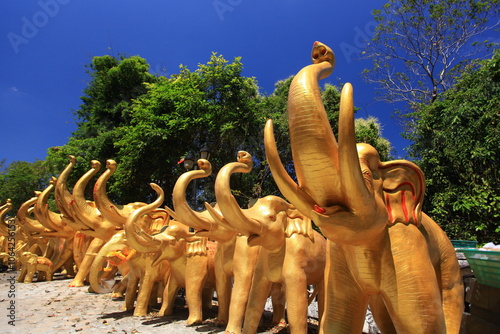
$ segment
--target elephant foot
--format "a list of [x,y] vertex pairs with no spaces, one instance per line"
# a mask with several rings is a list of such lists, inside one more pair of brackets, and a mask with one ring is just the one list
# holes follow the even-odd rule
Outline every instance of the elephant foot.
[[186,321],[186,325],[189,326],[199,325],[202,324],[202,319],[197,317],[189,317]]
[[141,310],[137,311],[139,310],[136,309],[133,314],[134,317],[143,317],[147,315],[147,311]]
[[76,280],[72,281],[72,282],[68,284],[68,287],[82,287],[84,286],[84,282],[80,281],[75,281]]
[[159,315],[162,316],[169,316],[173,314],[173,310],[169,309],[167,309],[161,308],[159,312]]
[[119,299],[124,298],[124,293],[122,292],[114,292],[111,294],[111,298],[114,299]]
[[223,319],[216,318],[214,321],[214,325],[217,327],[225,327],[227,324],[227,320]]

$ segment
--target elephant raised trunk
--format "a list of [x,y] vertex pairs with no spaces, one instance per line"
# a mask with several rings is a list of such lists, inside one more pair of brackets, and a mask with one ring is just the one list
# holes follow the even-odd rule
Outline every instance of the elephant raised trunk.
[[74,167],[76,163],[76,158],[70,154],[69,159],[69,163],[59,176],[55,191],[55,199],[58,207],[62,215],[69,219],[73,219],[74,215],[72,208],[69,204],[73,202],[73,198],[67,187],[67,180],[69,175]]
[[250,172],[253,166],[252,156],[247,152],[243,151],[239,151],[237,157],[237,162],[227,164],[220,170],[215,183],[215,192],[219,207],[225,222],[229,222],[232,229],[239,231],[246,235],[251,235],[262,229],[259,223],[246,217],[240,208],[230,189],[230,178],[233,173],[246,173]]
[[93,193],[94,200],[99,211],[109,220],[118,226],[122,226],[125,224],[127,217],[120,214],[119,210],[117,210],[116,205],[110,201],[106,193],[106,183],[116,170],[117,166],[116,162],[113,160],[106,160],[106,171],[103,172],[96,182],[94,186]]
[[154,189],[158,196],[155,201],[142,207],[137,209],[130,214],[125,224],[126,239],[131,247],[140,253],[160,252],[161,241],[147,233],[137,226],[137,221],[143,216],[158,208],[164,202],[164,193],[160,186],[153,183],[149,185]]
[[139,202],[130,203],[126,205],[119,205],[112,202],[107,195],[106,190],[106,184],[109,179],[115,172],[117,168],[117,163],[113,160],[106,160],[106,171],[103,172],[94,185],[93,194],[96,207],[104,217],[118,228],[122,228],[131,212],[136,209],[145,205],[145,203]]
[[45,231],[45,227],[36,220],[31,217],[31,213],[33,210],[32,206],[37,202],[40,192],[35,192],[36,196],[23,203],[19,208],[17,214],[17,222],[28,232],[32,234],[40,234]]
[[[325,78],[331,74],[335,65],[335,57],[333,51],[325,45],[315,41],[311,55],[313,64],[306,67],[297,73],[292,82],[290,88],[287,108],[288,112],[290,135],[293,157],[299,185],[321,206],[329,206],[335,203],[339,197],[338,190],[338,157],[336,140],[330,127],[324,107],[321,101],[321,94],[318,84],[319,80]],[[328,182],[329,186],[325,187],[324,182]]]
[[54,190],[57,180],[54,176],[50,181],[50,185],[44,189],[38,197],[38,199],[34,208],[34,214],[39,223],[43,225],[47,230],[43,232],[45,236],[60,237],[66,239],[70,239],[74,237],[75,231],[69,226],[65,224],[62,220],[61,215],[51,211],[48,206],[48,199],[51,191]]
[[[324,57],[313,58],[314,64],[302,69],[292,83],[289,95],[288,109],[291,144],[295,167],[299,184],[297,185],[286,172],[279,158],[274,138],[271,119],[267,122],[264,133],[264,140],[267,158],[274,178],[282,194],[300,211],[321,226],[330,216],[344,212],[371,215],[374,207],[373,190],[368,187],[360,168],[352,167],[360,165],[355,141],[354,122],[353,90],[351,84],[345,83],[341,93],[338,145],[329,123],[319,94],[318,81],[322,72],[327,71],[319,65],[330,64],[327,56],[331,50],[319,42],[314,44],[313,53],[324,52]],[[353,230],[352,238],[359,238],[358,232],[367,228],[373,232],[371,223],[365,226],[357,222],[357,226],[337,226],[330,232],[335,235],[337,227],[341,229],[344,235],[345,230]],[[316,51],[320,46],[322,51]],[[303,91],[300,95],[297,91]]]
[[208,218],[208,215],[197,212],[191,209],[186,199],[186,190],[190,182],[195,179],[207,177],[211,175],[212,171],[212,166],[210,162],[204,159],[199,159],[198,164],[199,170],[194,170],[183,173],[176,182],[173,192],[173,196],[172,198],[176,217],[187,225],[199,230],[212,230],[211,226],[212,220]]
[[74,208],[75,216],[85,225],[84,229],[89,229],[95,231],[92,220],[92,217],[95,211],[95,207],[86,201],[84,193],[87,185],[93,176],[98,173],[101,167],[101,163],[96,160],[91,160],[91,169],[84,174],[76,183],[73,190],[73,196],[74,200],[71,204]]

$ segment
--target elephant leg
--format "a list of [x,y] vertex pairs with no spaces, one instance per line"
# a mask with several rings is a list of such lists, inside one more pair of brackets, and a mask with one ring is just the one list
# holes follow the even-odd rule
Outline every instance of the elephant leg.
[[368,298],[360,288],[350,270],[342,247],[330,241],[328,241],[324,283],[325,289],[325,309],[320,324],[320,333],[340,333],[344,334],[361,333],[363,328],[368,302]]
[[77,274],[72,281],[68,286],[71,287],[79,287],[84,286],[84,283],[89,273],[94,259],[100,249],[105,243],[105,241],[99,238],[94,238],[90,244],[84,257],[81,263]]
[[27,274],[24,280],[24,283],[32,283],[34,275],[35,275],[36,271],[36,265],[29,265],[28,267]]
[[145,272],[142,276],[140,281],[139,290],[137,297],[137,301],[136,306],[134,312],[134,316],[145,316],[147,313],[148,306],[152,290],[155,283],[153,278],[156,278],[156,275],[152,275],[148,272]]
[[53,272],[52,268],[48,268],[44,270],[46,276],[46,280],[48,281],[52,281],[53,277]]
[[17,280],[17,282],[24,282],[24,280],[27,274],[27,270],[26,265],[23,265],[23,266]]
[[[60,268],[64,266],[71,260],[72,260],[73,250],[71,249],[65,248],[60,256],[58,260],[53,266],[53,270],[54,272],[58,270]],[[66,275],[70,274],[71,275],[75,274],[71,267],[71,272],[69,268],[65,268],[66,270]]]
[[289,273],[285,279],[286,303],[287,307],[287,315],[290,333],[307,333],[308,299],[308,294],[306,276],[304,272],[297,268],[297,270],[293,270]]
[[229,316],[228,323],[226,327],[226,332],[231,333],[240,334],[243,324],[243,320],[247,305],[255,267],[260,248],[261,247],[248,247],[246,237],[237,237],[235,253],[241,255],[233,261],[234,280],[233,287],[231,294],[229,310]]
[[137,290],[139,282],[139,277],[133,274],[129,274],[129,277],[125,296],[125,300],[124,309],[127,310],[132,310],[134,307],[134,305],[137,293]]
[[207,261],[207,256],[196,256],[189,257],[188,260],[186,274],[186,300],[189,310],[189,316],[186,322],[188,326],[198,324],[202,322],[202,291],[208,274]]
[[215,321],[216,326],[223,326],[227,324],[229,316],[229,312],[231,292],[231,277],[225,273],[222,269],[215,271],[216,279],[216,288],[218,304],[218,313],[217,318]]
[[371,295],[369,303],[375,322],[380,331],[385,334],[387,333],[390,334],[397,333],[391,318],[384,301],[380,295]]
[[164,290],[162,301],[162,306],[159,312],[159,316],[165,316],[173,314],[173,310],[175,299],[180,288],[179,284],[173,276],[171,276],[167,283],[167,284]]
[[[386,264],[386,274],[383,278],[382,285],[383,297],[397,332],[406,333],[446,333],[446,328],[441,300],[441,293],[438,281],[430,258],[426,239],[415,225],[406,225],[398,223],[389,228],[390,248],[393,263]],[[393,274],[389,271],[393,267]],[[419,260],[414,260],[417,255]]]
[[121,280],[121,281],[114,286],[113,289],[111,296],[113,298],[123,298],[128,284],[129,279],[129,275],[127,273]]
[[324,313],[325,303],[325,285],[324,283],[320,283],[317,287],[316,285],[317,293],[318,315],[319,322],[320,322],[322,318]]
[[279,283],[273,283],[271,287],[271,292],[270,292],[273,310],[273,314],[272,325],[286,325],[285,314],[285,306],[286,302],[285,298],[285,294],[283,290],[283,285]]
[[455,249],[442,230],[438,229],[441,235],[441,251],[442,257],[440,265],[439,275],[442,298],[442,302],[446,326],[447,333],[459,333],[461,325],[461,321],[464,308],[464,291],[462,275],[459,266],[456,265],[456,254]]
[[202,309],[211,309],[213,306],[213,301],[214,289],[211,287],[206,287],[202,288]]
[[158,304],[158,299],[160,296],[158,295],[158,291],[163,288],[162,284],[158,281],[156,281],[155,283],[154,281],[153,287],[152,287],[148,303],[149,306],[153,306],[157,304]]
[[262,269],[257,265],[253,280],[246,311],[244,319],[243,329],[242,333],[247,334],[252,334],[256,333],[260,322],[267,298],[270,293],[272,283],[265,276]]

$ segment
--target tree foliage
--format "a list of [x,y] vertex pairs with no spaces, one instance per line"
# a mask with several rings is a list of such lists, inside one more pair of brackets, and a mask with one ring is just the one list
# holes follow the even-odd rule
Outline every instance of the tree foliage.
[[[275,123],[275,133],[283,161],[292,175],[294,174],[288,130],[288,121],[286,112],[289,87],[293,77],[277,82],[274,92],[268,96],[262,96],[259,92],[256,79],[242,76],[243,65],[238,57],[229,62],[221,55],[213,53],[206,64],[200,64],[193,72],[181,64],[178,73],[168,77],[155,77],[148,73],[149,66],[145,60],[137,56],[116,58],[109,56],[95,57],[89,67],[90,81],[81,98],[82,104],[75,114],[78,118],[77,129],[65,146],[49,148],[46,163],[46,175],[58,175],[68,163],[68,155],[77,156],[77,164],[70,176],[68,184],[70,190],[75,183],[90,167],[91,160],[99,160],[104,168],[106,160],[113,159],[119,164],[117,170],[108,183],[108,193],[112,200],[120,204],[141,201],[150,201],[155,196],[149,185],[153,181],[161,186],[166,194],[170,194],[178,178],[185,170],[179,162],[189,152],[197,152],[206,145],[211,149],[212,177],[197,180],[194,192],[198,195],[196,206],[202,209],[204,201],[211,202],[215,200],[213,192],[216,174],[223,165],[235,161],[238,150],[247,150],[254,158],[254,167],[251,173],[238,175],[232,178],[234,193],[240,204],[245,205],[252,199],[279,193],[266,162],[263,144],[263,129],[267,119],[272,118]],[[321,93],[331,126],[337,134],[340,93],[338,88],[326,83]],[[363,141],[367,141],[384,152],[388,152],[390,145],[380,138],[380,127],[375,120],[364,121],[358,131]],[[92,182],[87,188],[87,198],[92,199]],[[171,205],[171,197],[166,195],[166,204]]]
[[367,58],[373,60],[373,67],[364,71],[365,79],[379,87],[379,99],[390,102],[403,101],[413,103],[434,101],[439,94],[450,88],[458,74],[481,52],[485,51],[489,45],[488,41],[481,40],[481,35],[486,31],[500,24],[500,4],[498,0],[414,0],[410,1],[396,0],[389,0],[382,9],[373,11],[373,16],[377,24],[374,34],[364,53]]
[[414,122],[414,131],[405,135],[413,142],[408,151],[425,173],[427,180],[427,192],[424,207],[448,233],[451,238],[462,239],[473,239],[483,242],[500,242],[500,103],[500,54],[498,50],[492,59],[471,64],[454,87],[445,92],[440,99],[429,105],[423,104],[419,105],[418,111],[410,115]]
[[381,161],[387,161],[391,159],[391,155],[392,147],[389,141],[382,136],[382,128],[378,120],[374,117],[368,117],[367,119],[361,118],[355,119],[355,127],[356,141],[359,143],[366,143],[372,145],[379,153]]
[[14,216],[21,205],[26,201],[35,196],[35,191],[42,191],[48,184],[49,174],[44,161],[38,160],[33,163],[22,161],[14,161],[0,171],[0,205],[3,205],[7,199],[12,199],[13,208],[7,215]]

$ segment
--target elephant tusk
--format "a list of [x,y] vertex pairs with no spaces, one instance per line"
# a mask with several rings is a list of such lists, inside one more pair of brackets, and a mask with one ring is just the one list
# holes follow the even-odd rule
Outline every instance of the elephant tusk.
[[273,124],[272,120],[270,118],[266,123],[264,131],[264,140],[266,157],[268,162],[274,179],[280,191],[287,200],[291,203],[301,212],[308,217],[311,217],[310,212],[316,205],[315,201],[301,188],[296,184],[288,174],[283,165],[279,156],[274,135]]

